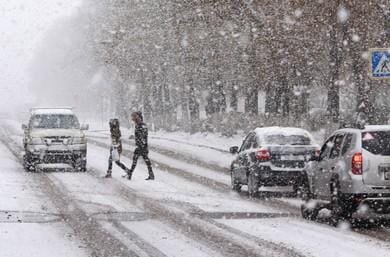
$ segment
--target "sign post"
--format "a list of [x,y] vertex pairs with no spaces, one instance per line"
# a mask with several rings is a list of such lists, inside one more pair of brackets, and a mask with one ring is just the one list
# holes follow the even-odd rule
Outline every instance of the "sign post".
[[390,48],[373,48],[375,49],[370,49],[370,59],[369,74],[371,78],[376,79],[390,79]]

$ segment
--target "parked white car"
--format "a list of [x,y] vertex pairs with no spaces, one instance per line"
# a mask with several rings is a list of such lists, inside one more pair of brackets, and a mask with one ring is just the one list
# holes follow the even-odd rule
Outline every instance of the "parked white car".
[[321,149],[319,157],[309,165],[307,171],[309,192],[307,195],[306,203],[302,206],[302,213],[303,217],[313,219],[317,216],[319,209],[326,207],[332,211],[332,216],[338,219],[343,218],[350,218],[357,210],[368,210],[367,213],[373,212],[376,214],[390,214],[390,126],[367,126],[363,129],[354,128],[337,130],[326,140]]
[[82,171],[86,171],[87,157],[87,141],[83,130],[88,130],[88,125],[80,126],[79,122],[71,108],[35,108],[31,110],[31,115],[28,124],[22,126],[24,133],[23,145],[25,150],[24,161],[24,166],[27,171],[35,170],[38,164],[68,164],[77,170]]

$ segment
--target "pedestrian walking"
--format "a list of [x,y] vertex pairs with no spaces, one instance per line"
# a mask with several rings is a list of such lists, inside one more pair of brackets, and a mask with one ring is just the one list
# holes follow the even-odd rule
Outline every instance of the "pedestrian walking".
[[155,178],[153,171],[151,162],[148,156],[149,151],[148,148],[148,130],[147,126],[143,121],[143,117],[142,112],[134,112],[130,115],[132,120],[135,124],[135,142],[136,148],[133,155],[133,163],[129,173],[128,172],[127,178],[130,180],[135,169],[137,164],[138,158],[142,156],[147,166],[149,175],[145,180],[154,180]]
[[107,173],[105,177],[107,178],[111,178],[112,176],[112,170],[113,162],[121,168],[129,175],[130,171],[120,160],[120,156],[122,152],[122,146],[121,137],[120,124],[118,119],[111,119],[109,123],[110,128],[111,140],[110,153],[108,163],[108,168]]

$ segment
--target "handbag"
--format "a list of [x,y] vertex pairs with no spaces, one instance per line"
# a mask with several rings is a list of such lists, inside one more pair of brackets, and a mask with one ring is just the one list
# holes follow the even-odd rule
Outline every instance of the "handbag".
[[118,147],[113,147],[112,152],[112,159],[115,163],[116,162],[120,160],[119,150],[118,152]]

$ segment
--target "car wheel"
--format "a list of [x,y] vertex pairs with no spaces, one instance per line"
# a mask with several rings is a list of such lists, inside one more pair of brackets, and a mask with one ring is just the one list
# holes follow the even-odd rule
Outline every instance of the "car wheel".
[[86,165],[87,165],[86,161],[83,155],[78,157],[74,160],[73,166],[75,170],[75,171],[82,172],[86,172],[87,168],[86,170]]
[[80,163],[76,163],[74,166],[75,170],[81,172],[86,172],[87,168],[86,170],[86,163],[82,162]]
[[232,190],[239,192],[241,191],[241,186],[236,178],[235,178],[233,170],[231,170],[231,186]]
[[317,219],[319,212],[317,205],[313,199],[310,199],[305,202],[305,203],[301,205],[301,214],[304,219],[311,220],[313,221]]
[[256,177],[253,173],[249,173],[248,178],[248,192],[250,197],[254,197],[258,194],[259,186],[259,179],[257,175]]
[[309,200],[311,198],[310,193],[309,181],[308,181],[307,177],[305,177],[293,187],[295,195],[305,201]]
[[80,172],[86,172],[87,171],[86,164],[87,163],[83,163],[79,169]]
[[25,154],[23,158],[23,164],[25,171],[30,172],[34,171],[35,169],[35,164],[34,166],[33,161],[30,154],[26,153]]
[[302,185],[300,189],[300,195],[301,199],[305,202],[301,205],[301,214],[304,219],[311,220],[313,221],[317,219],[319,212],[320,209],[315,201],[314,196],[311,191],[309,182],[310,183],[307,177],[304,177]]
[[346,220],[352,217],[352,212],[346,208],[347,206],[345,205],[347,205],[342,196],[342,194],[340,191],[340,185],[338,180],[335,180],[331,182],[331,191],[330,189],[331,195],[331,199],[330,206],[332,217],[332,222],[337,225],[337,223],[341,220]]

